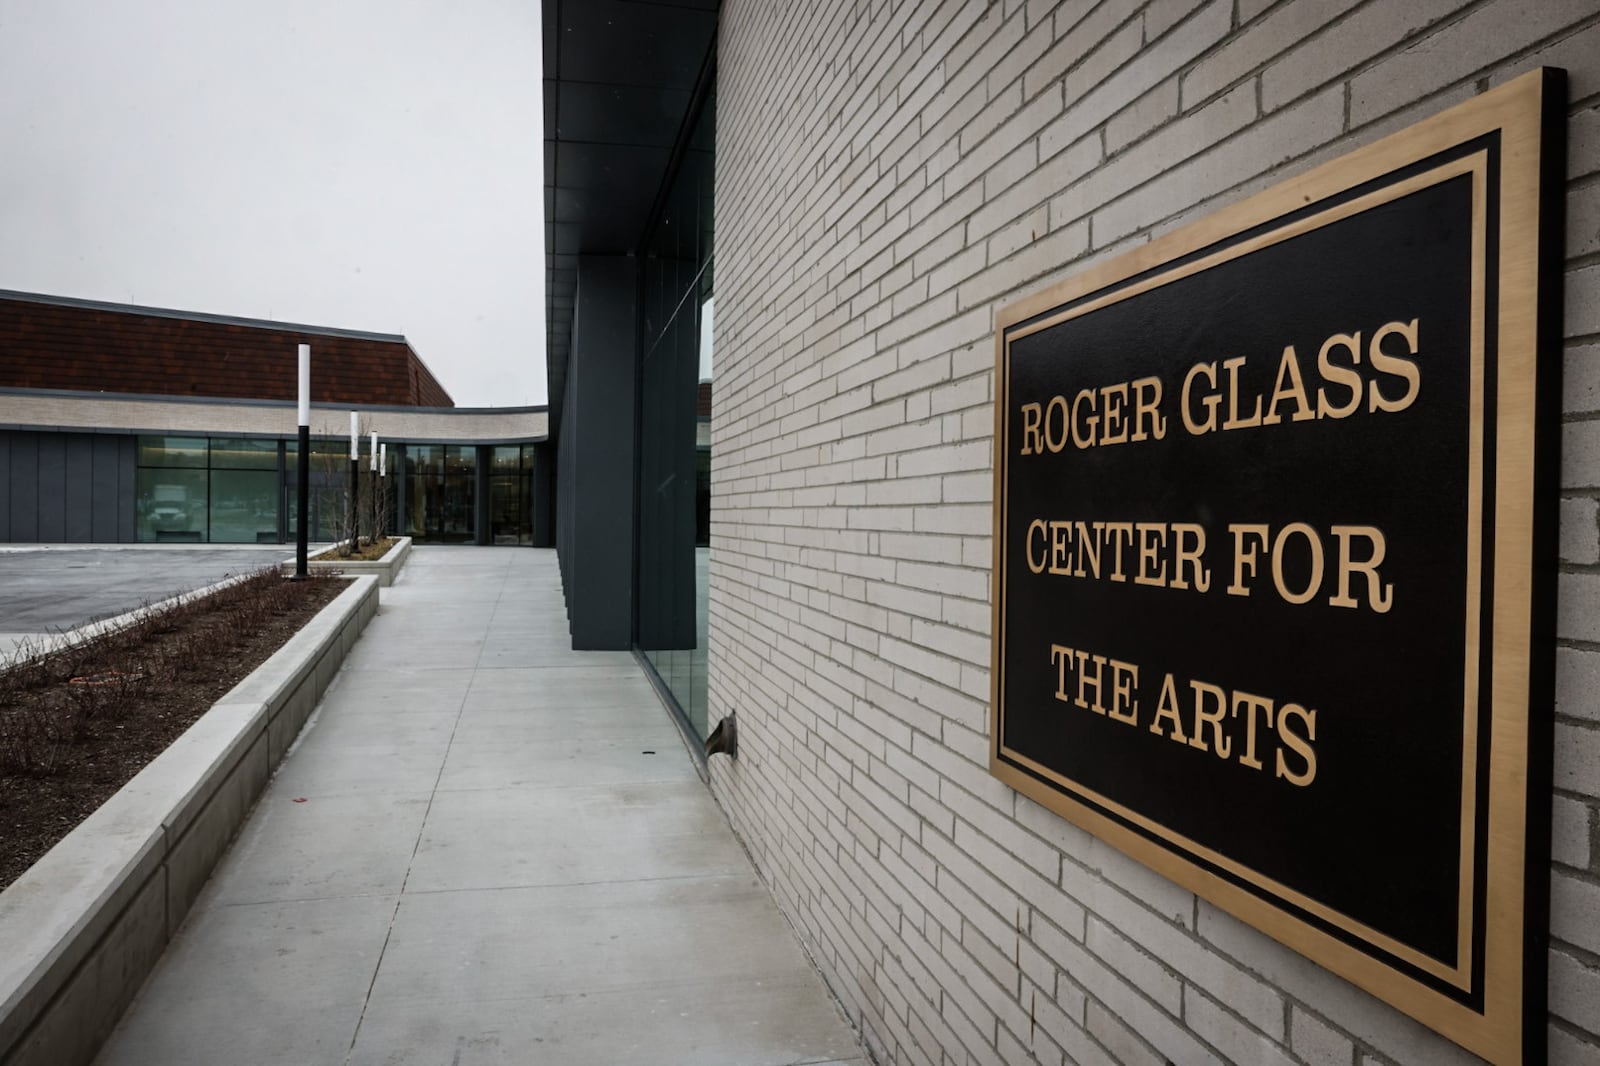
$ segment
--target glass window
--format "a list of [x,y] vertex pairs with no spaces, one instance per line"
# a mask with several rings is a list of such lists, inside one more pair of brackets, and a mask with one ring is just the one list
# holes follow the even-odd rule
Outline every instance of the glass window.
[[712,190],[714,107],[710,100],[699,115],[680,169],[673,177],[664,207],[643,251],[639,391],[643,399],[638,430],[639,466],[639,541],[636,638],[638,646],[693,727],[703,737],[707,731],[706,657],[710,495],[710,420],[713,398],[712,324],[714,255]]
[[406,445],[406,473],[411,474],[442,474],[444,469],[443,446],[437,445]]
[[159,468],[139,468],[136,475],[137,536],[141,542],[204,542],[207,538],[207,472],[203,469]]
[[137,443],[136,504],[136,536],[142,542],[166,541],[276,543],[279,539],[278,441],[271,439],[243,439],[161,436],[141,436]]
[[205,468],[207,464],[208,440],[203,437],[141,436],[138,440],[137,465],[141,467],[176,467]]
[[509,446],[497,446],[492,449],[492,472],[496,475],[515,473],[522,469],[522,448],[515,445]]
[[[326,542],[342,538],[349,491],[349,457],[347,439],[313,439],[308,463],[310,475],[308,489],[308,538],[313,541]],[[297,524],[298,486],[298,441],[288,441],[286,447],[287,524],[292,536]]]
[[493,544],[531,545],[533,537],[532,522],[532,446],[496,446],[492,451],[491,472],[489,479],[491,538]]
[[238,469],[277,470],[277,440],[212,438],[210,442],[210,465],[212,469]]
[[214,543],[278,543],[278,476],[275,470],[213,470],[210,475],[209,525],[210,541]]
[[468,445],[411,445],[406,445],[405,532],[420,541],[468,543],[475,539],[476,473],[476,447]]

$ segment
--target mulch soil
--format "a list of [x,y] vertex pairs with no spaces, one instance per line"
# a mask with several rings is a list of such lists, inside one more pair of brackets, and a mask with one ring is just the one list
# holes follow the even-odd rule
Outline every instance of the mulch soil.
[[201,600],[149,612],[134,625],[76,647],[18,661],[0,672],[0,890],[6,887],[169,745],[235,685],[269,657],[348,584],[327,574],[302,581],[285,580],[272,568]]
[[397,538],[387,537],[374,542],[363,542],[357,550],[348,555],[341,554],[342,548],[338,546],[326,550],[312,557],[317,562],[332,562],[356,560],[365,561],[374,561],[382,558],[398,542]]

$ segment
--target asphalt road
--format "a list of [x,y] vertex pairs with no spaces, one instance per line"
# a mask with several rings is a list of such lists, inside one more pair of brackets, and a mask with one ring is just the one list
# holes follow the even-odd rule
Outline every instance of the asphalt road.
[[7,651],[17,636],[68,630],[216,582],[227,576],[257,569],[294,557],[293,545],[237,549],[204,547],[138,548],[106,547],[0,551],[0,637],[12,637],[12,641],[0,641],[0,653]]

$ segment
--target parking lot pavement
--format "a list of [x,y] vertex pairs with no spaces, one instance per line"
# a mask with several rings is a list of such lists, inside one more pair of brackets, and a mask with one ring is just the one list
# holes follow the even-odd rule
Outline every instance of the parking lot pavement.
[[0,548],[0,656],[8,655],[22,640],[34,641],[214,583],[226,577],[273,565],[293,556],[294,546],[196,546],[72,545]]

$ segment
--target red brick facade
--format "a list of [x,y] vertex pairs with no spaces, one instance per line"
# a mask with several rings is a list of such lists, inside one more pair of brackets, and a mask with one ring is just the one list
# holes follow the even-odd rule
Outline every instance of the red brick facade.
[[201,318],[137,308],[34,300],[17,296],[0,296],[0,387],[256,399],[296,400],[298,343],[312,345],[312,402],[441,407],[454,407],[452,399],[402,337],[300,331],[271,323]]

